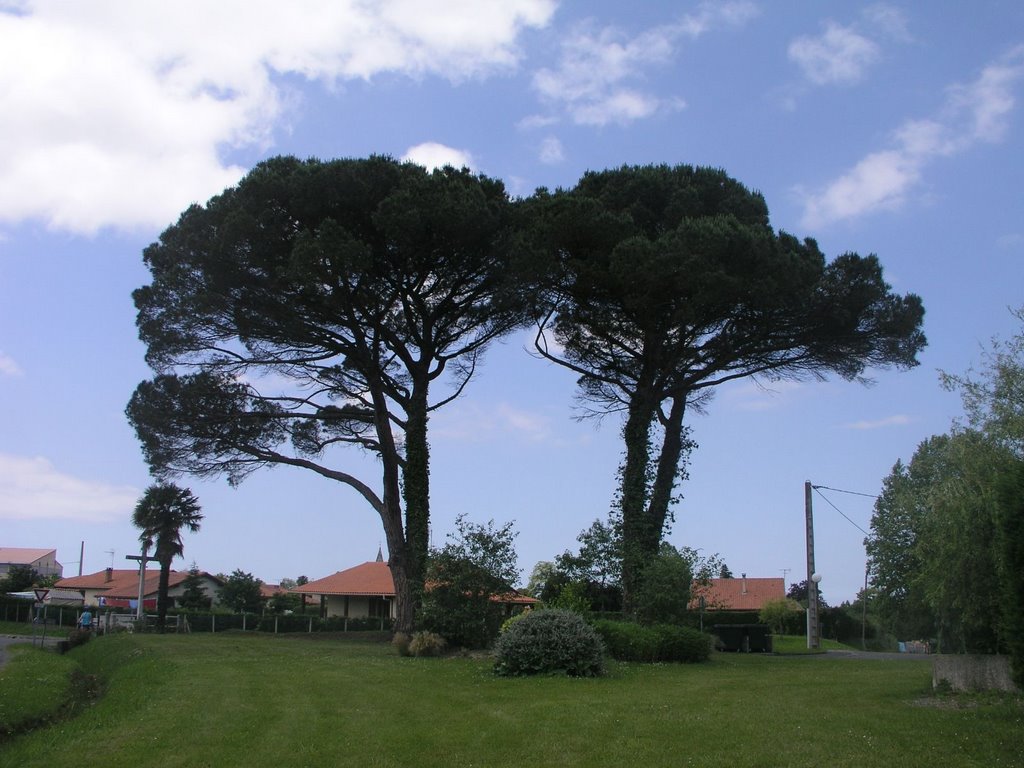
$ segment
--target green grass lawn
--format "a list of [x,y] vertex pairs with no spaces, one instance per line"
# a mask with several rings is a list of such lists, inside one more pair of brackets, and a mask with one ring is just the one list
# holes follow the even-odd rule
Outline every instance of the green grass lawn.
[[103,698],[75,718],[0,745],[0,766],[309,766],[887,766],[1024,766],[1024,709],[1019,698],[938,699],[931,695],[929,660],[887,661],[723,654],[702,665],[613,665],[605,678],[580,680],[555,677],[511,679],[493,677],[487,658],[418,659],[398,657],[387,645],[335,638],[273,637],[225,633],[221,635],[99,637],[66,656],[107,682]]
[[[41,636],[43,630],[42,626],[24,622],[18,622],[0,621],[0,635],[25,635],[31,637],[34,631]],[[74,626],[58,626],[52,623],[48,623],[45,628],[47,637],[66,637]]]

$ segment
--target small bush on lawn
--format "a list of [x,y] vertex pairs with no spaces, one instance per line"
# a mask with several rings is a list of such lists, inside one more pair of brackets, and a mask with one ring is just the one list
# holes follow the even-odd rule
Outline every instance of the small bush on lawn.
[[560,673],[576,677],[598,676],[604,672],[603,659],[604,649],[599,635],[576,613],[562,609],[534,610],[514,623],[498,637],[495,646],[496,658],[495,673],[505,676]]
[[411,655],[410,651],[411,637],[408,633],[398,632],[393,637],[391,643],[401,657],[409,656]]
[[666,624],[659,624],[651,627],[658,639],[657,660],[662,661],[692,663],[705,661],[710,658],[713,641],[711,636],[692,628]]
[[594,627],[604,642],[609,652],[614,659],[621,661],[655,662],[658,646],[658,637],[652,629],[632,622],[607,620],[601,620],[594,623]]
[[444,652],[447,645],[446,640],[441,636],[431,632],[422,631],[414,633],[410,641],[408,647],[409,654],[413,656],[420,657],[439,656]]
[[651,662],[664,661],[693,663],[708,660],[711,652],[711,637],[692,628],[666,624],[660,624],[648,627],[629,622],[602,620],[595,623],[595,628],[600,635],[613,658],[620,661]]

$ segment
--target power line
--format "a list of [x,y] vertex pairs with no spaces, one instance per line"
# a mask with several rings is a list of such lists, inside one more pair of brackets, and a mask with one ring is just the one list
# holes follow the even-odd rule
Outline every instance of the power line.
[[[812,486],[813,489],[818,492],[818,495],[823,499],[844,518],[852,525],[870,538],[871,535],[844,513],[818,489],[837,490],[821,486]],[[836,491],[854,494],[856,492],[842,491]],[[854,495],[867,496],[869,494],[856,494]]]
[[825,490],[870,498],[878,498],[878,496],[874,494],[870,494],[846,490],[833,488],[821,485],[811,485],[816,490],[820,489]]

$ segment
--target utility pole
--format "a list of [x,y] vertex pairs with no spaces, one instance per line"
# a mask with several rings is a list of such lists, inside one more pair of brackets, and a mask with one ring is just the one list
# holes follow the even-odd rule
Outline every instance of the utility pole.
[[804,489],[805,495],[806,540],[808,601],[807,616],[807,649],[816,649],[820,647],[820,630],[818,610],[818,583],[821,577],[817,573],[815,568],[814,549],[812,496],[813,487],[810,481],[806,481]]
[[144,589],[145,578],[146,563],[157,558],[147,556],[148,548],[148,542],[144,542],[143,550],[141,555],[127,555],[125,559],[139,561],[139,578],[138,597],[136,618],[140,621],[143,617]]

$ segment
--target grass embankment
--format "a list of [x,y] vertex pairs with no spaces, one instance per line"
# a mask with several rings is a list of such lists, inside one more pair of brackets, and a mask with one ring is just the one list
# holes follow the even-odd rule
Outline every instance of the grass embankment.
[[503,679],[493,676],[489,659],[401,659],[386,645],[352,641],[228,634],[213,636],[114,636],[96,639],[70,654],[85,669],[107,680],[105,696],[79,716],[43,731],[18,737],[2,747],[0,765],[39,766],[277,766],[686,766],[1007,766],[1024,764],[1024,711],[1019,699],[994,698],[963,708],[931,698],[929,661],[862,661],[723,654],[702,665],[612,665],[608,677],[583,680],[560,678]]
[[[38,650],[27,644],[8,648],[8,662],[0,671],[0,743],[15,733],[39,726],[60,717],[77,698],[82,680],[77,663],[70,658]],[[0,757],[0,765],[4,764]]]

